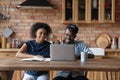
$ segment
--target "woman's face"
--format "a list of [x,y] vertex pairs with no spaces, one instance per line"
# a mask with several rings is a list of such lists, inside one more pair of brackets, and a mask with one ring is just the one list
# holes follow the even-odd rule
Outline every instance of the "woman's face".
[[46,29],[42,28],[40,29],[38,29],[35,34],[36,34],[36,42],[41,43],[46,39],[47,33]]
[[70,44],[73,40],[74,42],[75,35],[73,34],[72,33],[69,29],[66,29],[65,32],[64,42],[67,44]]

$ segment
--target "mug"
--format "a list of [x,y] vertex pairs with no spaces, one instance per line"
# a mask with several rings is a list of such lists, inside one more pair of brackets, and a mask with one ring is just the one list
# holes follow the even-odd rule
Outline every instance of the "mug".
[[88,53],[84,52],[79,53],[81,54],[80,59],[81,62],[85,62],[87,59],[87,54]]

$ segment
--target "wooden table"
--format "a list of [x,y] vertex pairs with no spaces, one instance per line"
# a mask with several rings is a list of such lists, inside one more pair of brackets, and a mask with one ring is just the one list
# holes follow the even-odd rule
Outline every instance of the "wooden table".
[[25,69],[34,70],[88,70],[86,71],[90,70],[94,71],[98,70],[96,71],[120,71],[120,59],[116,58],[118,59],[90,59],[84,63],[80,63],[80,61],[78,60],[70,62],[72,61],[40,61],[42,62],[35,61],[21,61],[21,59],[15,58],[1,58],[0,61],[0,70],[27,70]]
[[[13,49],[15,48],[6,49],[8,48],[2,49],[0,47],[0,58],[14,58],[16,53],[19,49]],[[110,56],[108,55],[112,56],[116,56],[120,55],[120,49],[105,49],[105,55]],[[22,76],[21,71],[22,70],[16,70],[14,71],[13,80],[21,80],[21,74]],[[94,72],[102,73],[99,71],[100,72],[96,71],[89,71],[88,74],[87,78],[88,76],[90,80],[94,80],[92,76],[91,78],[93,72]],[[53,73],[56,71],[50,71],[50,72],[52,76],[53,77],[54,77],[56,73]],[[6,73],[8,73],[6,70],[6,72],[3,70],[2,72]],[[98,78],[96,75],[94,76]],[[105,80],[107,79],[102,79]],[[104,75],[103,73],[102,75]],[[5,80],[4,78],[3,80]],[[100,80],[102,80],[101,78]],[[115,80],[114,78],[113,80]],[[103,72],[104,74],[104,71]],[[1,74],[1,71],[0,73]],[[95,73],[95,74],[96,74],[97,73]],[[90,74],[90,75],[89,76],[89,74]],[[98,73],[98,75],[99,75],[99,74]],[[97,79],[96,78],[96,80],[97,80]]]
[[82,64],[79,60],[73,61],[40,61],[42,62],[34,61],[21,61],[21,59],[15,58],[0,58],[0,69],[1,71],[4,70],[2,71],[7,70],[28,70],[26,69],[31,70],[78,70],[93,71],[120,71],[120,60],[119,58],[115,59],[90,59],[87,61],[83,63]]
[[120,71],[120,60],[119,58],[115,59],[116,58],[112,59],[90,59],[84,63],[82,63],[78,60],[74,61],[40,61],[42,62],[34,61],[21,61],[21,59],[17,58],[0,58],[0,70],[28,70],[26,69],[31,70],[78,70],[93,71]]
[[114,71],[119,72],[120,70],[120,60],[119,58],[115,59],[90,59],[84,63],[82,63],[78,60],[74,61],[75,62],[67,61],[44,61],[40,62],[34,61],[21,61],[21,59],[17,58],[0,58],[0,71],[1,71],[5,72],[3,71],[18,70],[48,70],[46,71],[53,70],[77,70],[92,71]]

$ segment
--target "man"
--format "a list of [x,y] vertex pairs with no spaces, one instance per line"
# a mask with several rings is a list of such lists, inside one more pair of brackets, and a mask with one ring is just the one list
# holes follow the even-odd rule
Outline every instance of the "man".
[[[65,30],[65,34],[64,39],[62,43],[63,44],[74,44],[75,46],[75,54],[77,58],[80,58],[80,53],[83,52],[87,52],[88,54],[88,58],[90,58],[94,57],[93,53],[89,50],[88,46],[82,41],[76,41],[74,40],[76,36],[76,35],[78,32],[78,27],[75,25],[71,24],[67,26]],[[84,75],[84,71],[58,71],[58,72],[53,80],[88,80]]]

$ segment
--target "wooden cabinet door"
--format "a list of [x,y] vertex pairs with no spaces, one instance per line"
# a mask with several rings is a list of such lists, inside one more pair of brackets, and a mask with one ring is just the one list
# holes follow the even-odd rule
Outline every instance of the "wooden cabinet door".
[[65,23],[110,23],[115,22],[115,0],[62,0],[62,22]]
[[88,4],[87,4],[89,0],[76,0],[75,5],[75,22],[78,23],[83,23],[87,22],[88,18],[87,13],[87,8]]
[[74,23],[74,15],[75,13],[74,8],[75,2],[74,4],[75,0],[62,0],[62,22],[65,23]]
[[104,3],[103,7],[104,5],[103,10],[103,22],[108,23],[115,22],[115,0],[103,0],[103,5]]

